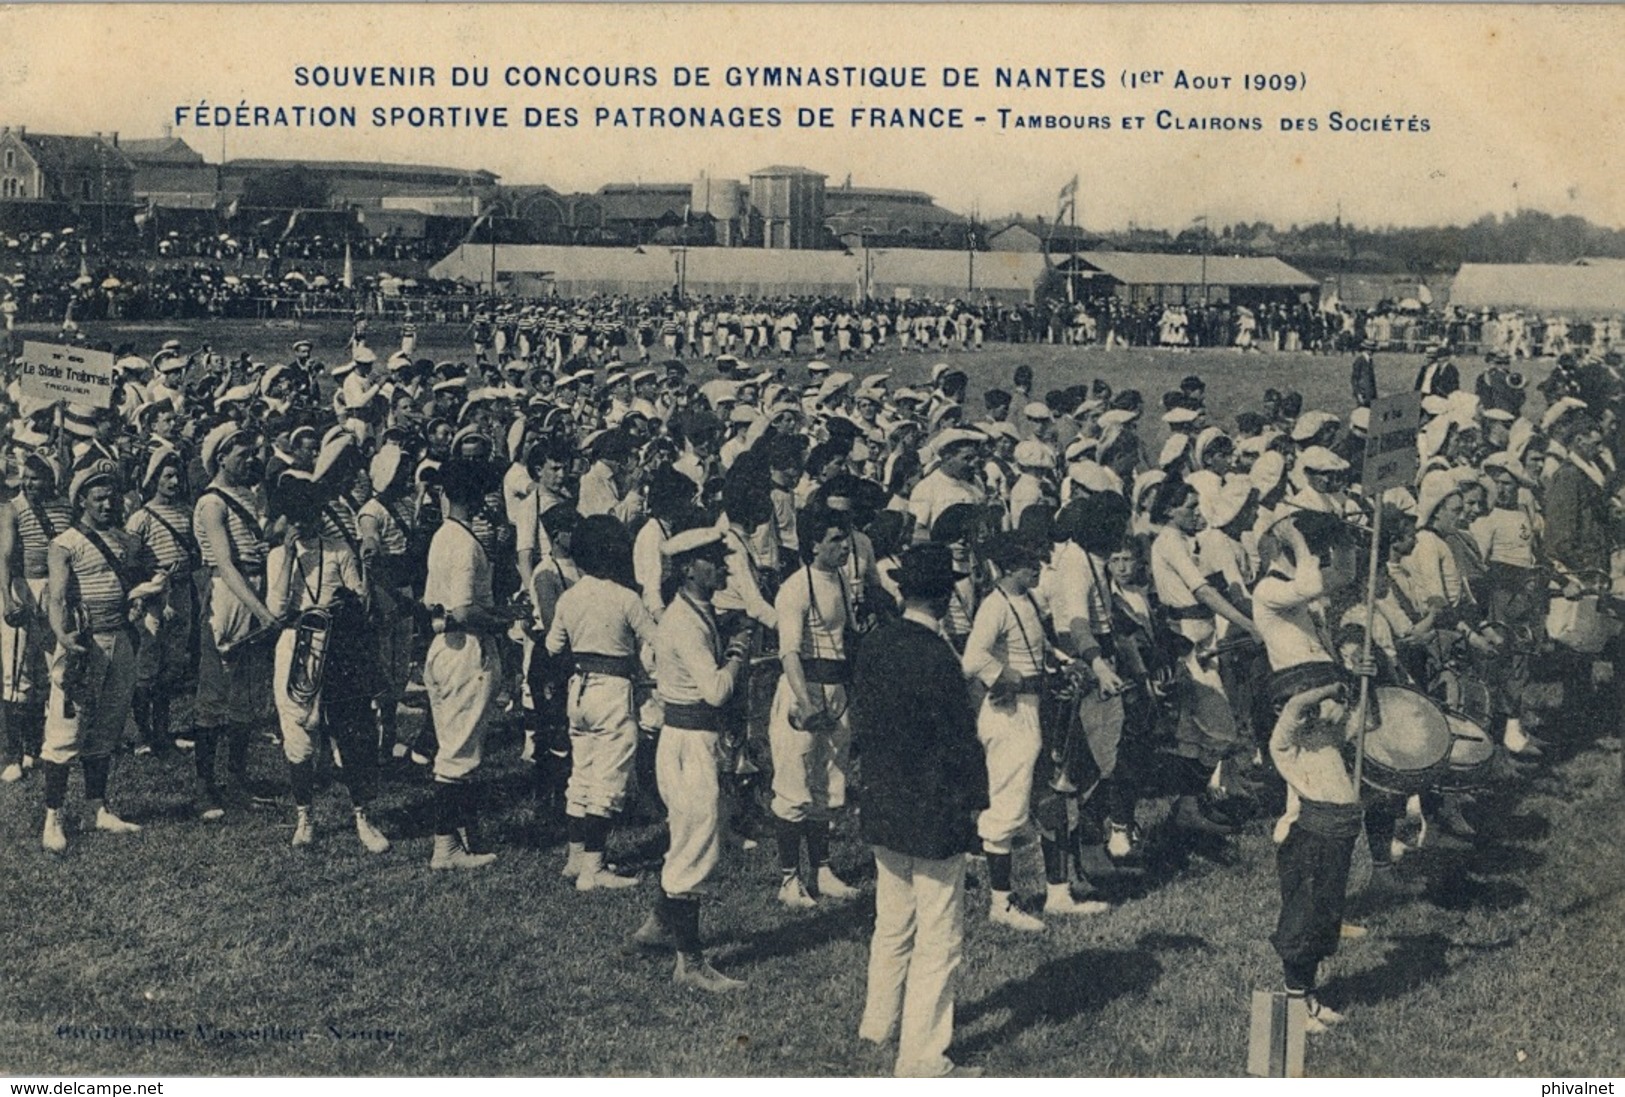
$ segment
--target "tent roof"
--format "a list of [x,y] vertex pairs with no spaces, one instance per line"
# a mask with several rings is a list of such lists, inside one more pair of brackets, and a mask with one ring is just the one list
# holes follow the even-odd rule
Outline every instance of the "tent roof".
[[[800,250],[749,248],[692,247],[687,250],[686,279],[690,285],[784,286],[791,293],[797,286],[855,288],[861,276],[862,256],[838,250]],[[544,245],[498,245],[497,267],[502,273],[546,273],[560,283],[612,283],[626,286],[671,285],[674,262],[668,246],[645,244],[642,249]],[[871,250],[871,284],[887,293],[891,287],[909,287],[915,294],[941,298],[963,296],[972,273],[966,253],[958,250],[884,248]],[[990,291],[1030,293],[1045,267],[1042,254],[977,252],[974,263],[974,296]],[[489,269],[492,257],[486,245],[463,245],[431,268],[432,277],[481,280]]]
[[1206,256],[1160,253],[1090,251],[1078,254],[1079,267],[1095,269],[1126,285],[1190,285],[1201,284],[1255,287],[1311,288],[1319,285],[1315,279],[1274,257]]
[[1566,264],[1463,264],[1457,274],[1451,292],[1451,304],[1472,308],[1521,308],[1553,313],[1617,313],[1625,311],[1625,263],[1593,262],[1586,265]]

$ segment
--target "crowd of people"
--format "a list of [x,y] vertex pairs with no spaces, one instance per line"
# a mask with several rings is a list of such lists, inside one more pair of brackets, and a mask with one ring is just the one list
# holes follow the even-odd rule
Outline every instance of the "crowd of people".
[[[669,355],[711,356],[714,346],[732,345],[741,355],[872,354],[891,348],[924,353],[977,349],[986,343],[1042,343],[1116,350],[1130,347],[1350,354],[1364,340],[1387,350],[1415,350],[1432,343],[1506,353],[1517,360],[1611,351],[1625,345],[1620,316],[1545,315],[1519,310],[1434,308],[1411,301],[1382,300],[1369,307],[1349,308],[1332,295],[1320,303],[1280,298],[1233,300],[1217,287],[1211,298],[1185,302],[1115,294],[1080,296],[1055,290],[1032,302],[950,299],[867,300],[791,295],[623,295],[515,300],[488,320],[516,348],[532,329],[571,328],[583,313],[606,344],[648,350],[663,341]],[[152,244],[164,262],[152,262],[147,252],[101,254],[92,271],[77,234],[38,233],[5,239],[13,269],[0,293],[8,323],[104,320],[295,319],[355,312],[443,324],[471,324],[481,304],[478,285],[430,277],[419,268],[437,254],[418,242],[364,236],[270,239],[196,231]],[[382,259],[407,263],[412,275],[373,274],[345,277],[343,259],[348,248],[356,260]]]
[[[563,872],[579,891],[631,889],[639,880],[617,862],[617,823],[636,799],[657,806],[670,836],[651,912],[633,942],[676,952],[676,982],[719,994],[742,984],[706,960],[699,901],[732,841],[772,841],[777,901],[794,910],[849,900],[860,891],[836,872],[837,820],[854,807],[876,863],[876,922],[861,1037],[898,1043],[898,1074],[946,1074],[969,855],[988,886],[988,919],[1014,934],[1111,910],[1100,883],[1144,854],[1146,801],[1172,796],[1165,826],[1221,847],[1247,826],[1274,827],[1283,901],[1273,942],[1312,1033],[1343,1019],[1316,995],[1316,974],[1341,935],[1353,846],[1365,834],[1375,897],[1415,894],[1401,859],[1429,831],[1474,837],[1466,807],[1477,786],[1524,777],[1564,726],[1537,683],[1564,682],[1566,706],[1583,702],[1595,661],[1616,659],[1619,357],[1565,358],[1540,385],[1546,409],[1535,416],[1515,361],[1493,354],[1469,390],[1448,347],[1434,348],[1416,381],[1423,410],[1415,481],[1374,494],[1361,489],[1378,347],[1362,345],[1342,414],[1274,390],[1226,423],[1211,415],[1199,376],[1152,400],[1098,381],[1036,394],[1030,367],[970,399],[967,373],[942,361],[919,387],[841,368],[885,340],[934,352],[982,337],[978,324],[882,323],[883,311],[811,317],[812,362],[771,310],[676,317],[649,307],[624,342],[585,309],[481,311],[465,362],[418,358],[410,329],[387,355],[364,317],[328,365],[302,340],[280,361],[226,360],[169,342],[149,358],[119,346],[113,406],[37,405],[9,377],[8,500],[0,509],[0,674],[6,742],[0,781],[38,784],[45,851],[68,848],[63,812],[74,762],[83,771],[89,841],[140,830],[118,803],[114,755],[189,757],[199,825],[263,800],[293,812],[293,846],[316,845],[318,770],[333,760],[361,846],[382,855],[392,844],[368,812],[379,782],[422,767],[432,776],[434,871],[483,870],[498,857],[480,831],[482,767],[504,718],[520,726],[543,818],[563,824]],[[1479,754],[1413,760],[1447,712]],[[1024,900],[1014,851],[1032,828],[1042,855],[1041,899]],[[281,746],[280,773],[251,772],[249,744],[267,733]],[[1346,763],[1346,741],[1367,724],[1363,789]],[[401,702],[421,681],[427,719],[400,721]],[[1375,602],[1365,605],[1363,563],[1375,550]]]

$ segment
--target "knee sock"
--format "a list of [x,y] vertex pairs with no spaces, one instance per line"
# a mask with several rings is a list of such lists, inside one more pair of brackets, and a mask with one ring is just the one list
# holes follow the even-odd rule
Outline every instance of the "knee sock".
[[23,753],[23,718],[20,713],[20,706],[7,702],[0,709],[0,719],[4,720],[5,742],[4,758],[10,763],[20,763]]
[[219,733],[217,728],[200,726],[194,729],[194,760],[197,779],[201,786],[212,787],[215,783],[215,762]]
[[1397,824],[1397,813],[1386,803],[1369,805],[1365,812],[1365,827],[1368,847],[1374,867],[1387,867],[1392,861],[1391,846]]
[[1067,850],[1064,837],[1041,835],[1040,840],[1046,883],[1051,885],[1068,883],[1067,860]]
[[830,824],[823,820],[809,820],[805,825],[805,837],[810,869],[816,874],[818,870],[830,866]]
[[29,757],[38,758],[42,752],[44,731],[44,706],[18,706],[17,712],[21,715],[21,733],[23,754]]
[[234,724],[226,728],[228,754],[227,759],[228,774],[237,781],[246,781],[248,774],[248,760],[250,728],[246,725]]
[[59,810],[65,804],[69,774],[68,766],[62,763],[42,762],[44,774],[45,805],[48,810]]
[[81,756],[81,764],[83,768],[87,800],[98,802],[105,801],[111,766],[111,757],[89,757]]
[[478,824],[479,808],[479,791],[477,786],[470,781],[455,786],[458,805],[458,825],[464,832],[471,842]]
[[308,808],[313,800],[315,779],[314,774],[314,763],[311,758],[300,762],[288,762],[289,779],[295,806]]
[[337,747],[341,764],[338,777],[349,793],[352,804],[358,807],[364,806],[371,801],[375,787],[378,753],[376,745],[372,738],[375,731],[370,711],[364,708],[358,708],[347,714],[348,718],[341,724],[332,725],[333,740]]
[[151,696],[151,731],[152,737],[148,742],[154,746],[173,746],[173,736],[171,732],[171,701],[167,693],[160,692]]
[[672,931],[680,955],[690,958],[698,958],[701,954],[701,946],[699,926],[699,901],[695,899],[669,897],[662,893],[662,899],[669,913],[669,927]]
[[775,828],[781,880],[786,881],[800,874],[800,849],[802,834],[802,824],[781,819],[777,819]]
[[601,854],[605,851],[610,827],[610,819],[598,816],[587,816],[581,820],[582,839],[584,852]]
[[1319,961],[1283,961],[1283,971],[1285,988],[1289,994],[1296,995],[1306,994],[1314,989]]
[[132,715],[141,741],[150,746],[155,744],[152,723],[152,694],[148,687],[138,687],[133,692],[131,702]]
[[989,871],[989,887],[992,892],[1008,892],[1012,890],[1012,854],[987,851],[986,855]]
[[573,845],[581,845],[584,849],[586,844],[587,820],[583,817],[566,815],[566,840]]
[[1120,825],[1132,824],[1135,815],[1136,799],[1132,784],[1118,775],[1105,782],[1102,800],[1108,822]]
[[460,822],[460,806],[458,794],[459,786],[450,783],[436,782],[433,786],[433,792],[435,815],[435,835],[440,836],[455,835]]

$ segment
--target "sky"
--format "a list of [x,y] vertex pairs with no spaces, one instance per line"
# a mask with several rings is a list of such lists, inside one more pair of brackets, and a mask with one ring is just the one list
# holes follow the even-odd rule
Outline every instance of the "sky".
[[[767,164],[798,164],[856,184],[927,191],[948,208],[989,218],[1012,212],[1053,216],[1061,186],[1078,176],[1078,223],[1096,230],[1264,220],[1283,226],[1333,218],[1363,226],[1445,224],[1532,208],[1625,229],[1625,169],[1617,132],[1625,98],[1625,7],[1182,5],[518,5],[22,5],[0,9],[0,121],[44,132],[159,136],[166,125],[212,161],[225,156],[401,161],[493,170],[507,183],[545,183],[562,191],[594,190],[605,182],[740,178]],[[926,87],[755,89],[725,86],[729,66],[919,67]],[[175,110],[198,107],[353,105],[357,129],[224,127],[176,124]],[[778,128],[621,128],[593,124],[595,107],[778,108]],[[453,130],[371,125],[372,107],[508,107],[510,128]],[[655,87],[505,87],[506,69],[574,65],[652,74]],[[434,70],[435,87],[297,87],[295,70],[377,65]],[[959,109],[962,129],[883,129],[849,124],[853,107]],[[1065,73],[1104,87],[995,88],[996,68]],[[1001,128],[1000,111],[1106,120],[1109,128]],[[523,127],[523,108],[577,110],[576,127]],[[449,87],[453,66],[488,68],[488,87]],[[1193,129],[1189,119],[1257,120],[1262,131]],[[711,87],[673,86],[677,66],[710,68]],[[828,108],[834,127],[797,127],[797,108]],[[945,69],[978,69],[979,87],[944,87]],[[1244,89],[1248,73],[1287,79],[1297,90]],[[1170,86],[1180,74],[1230,81],[1214,90]],[[1333,111],[1376,127],[1372,132],[1333,131]],[[1127,76],[1155,72],[1157,84],[1124,87]]]

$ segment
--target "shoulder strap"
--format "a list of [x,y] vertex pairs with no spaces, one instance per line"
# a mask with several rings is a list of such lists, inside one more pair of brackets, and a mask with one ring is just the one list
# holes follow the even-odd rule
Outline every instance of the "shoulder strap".
[[59,534],[50,520],[49,512],[43,507],[39,506],[25,496],[22,496],[27,508],[43,531],[48,541],[52,540]]
[[114,555],[109,545],[95,532],[83,526],[76,526],[75,528],[94,549],[103,557],[119,584],[121,595],[127,598],[132,585],[127,574],[131,561],[122,561]]
[[211,486],[202,493],[203,496],[213,496],[219,498],[247,527],[256,539],[264,539],[264,530],[258,519],[237,499],[217,486]]
[[194,537],[182,534],[179,529],[150,506],[144,506],[140,509],[149,515],[162,526],[187,555],[188,559],[194,563],[199,559],[199,551]]
[[324,514],[328,516],[331,522],[339,531],[345,543],[359,563],[361,559],[361,549],[356,537],[351,534],[348,527],[343,521],[331,502],[323,504],[322,510]]

